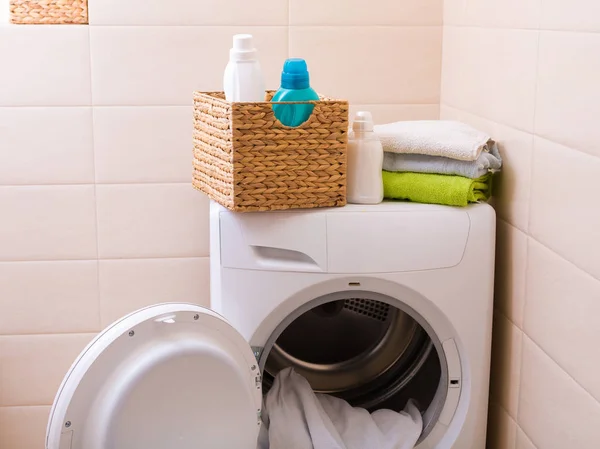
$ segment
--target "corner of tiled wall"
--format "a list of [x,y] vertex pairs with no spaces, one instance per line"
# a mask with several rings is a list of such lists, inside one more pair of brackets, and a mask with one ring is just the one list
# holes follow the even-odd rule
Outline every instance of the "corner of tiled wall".
[[499,141],[505,162],[497,193],[499,221],[498,226],[496,304],[488,449],[539,449],[594,448],[600,445],[600,384],[598,379],[600,328],[597,323],[600,311],[600,210],[597,195],[600,185],[600,132],[596,122],[600,109],[600,5],[592,0],[563,1],[559,0],[445,0],[441,108],[441,118],[457,118],[487,131]]
[[80,350],[100,329],[122,315],[147,304],[170,301],[208,303],[208,201],[191,187],[191,91],[220,89],[232,33],[251,32],[256,38],[269,88],[276,88],[283,59],[289,56],[303,56],[309,61],[313,84],[323,93],[350,99],[353,108],[370,108],[378,121],[438,117],[441,67],[442,0],[375,0],[367,3],[356,0],[254,0],[163,0],[150,3],[144,0],[89,0],[89,25],[9,25],[8,0],[0,0],[0,208],[4,217],[0,222],[0,448],[5,449],[42,449],[49,408],[62,377]]

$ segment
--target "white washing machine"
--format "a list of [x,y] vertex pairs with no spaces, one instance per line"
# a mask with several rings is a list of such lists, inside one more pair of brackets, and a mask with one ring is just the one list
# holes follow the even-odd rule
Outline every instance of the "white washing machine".
[[47,435],[47,449],[255,449],[261,422],[262,394],[267,392],[277,372],[288,365],[307,378],[315,391],[332,394],[373,411],[379,408],[402,409],[409,398],[416,399],[424,417],[424,430],[417,449],[485,449],[493,299],[495,216],[493,209],[486,204],[457,208],[406,203],[385,203],[375,206],[350,206],[332,209],[235,214],[213,204],[211,210],[211,310],[190,304],[167,303],[146,308],[121,319],[105,330],[81,353],[62,383],[52,408]]

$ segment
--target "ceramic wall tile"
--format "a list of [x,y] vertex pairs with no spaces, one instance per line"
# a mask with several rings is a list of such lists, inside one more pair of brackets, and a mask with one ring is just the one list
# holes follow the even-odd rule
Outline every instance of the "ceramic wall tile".
[[493,329],[493,341],[492,354],[491,381],[490,393],[493,401],[498,402],[509,414],[513,419],[517,420],[521,367],[521,359],[523,334],[521,330],[500,313],[496,312],[494,316]]
[[0,446],[4,449],[40,449],[45,447],[46,428],[51,406],[33,406],[31,407],[0,407]]
[[0,209],[4,217],[11,217],[0,221],[0,261],[20,260],[95,259],[97,255],[94,186],[20,186],[18,187],[0,187]]
[[537,448],[543,449],[594,448],[600,440],[600,426],[590,424],[600,422],[600,404],[533,342],[525,336],[523,348],[522,378],[520,391],[519,424]]
[[0,406],[51,405],[62,380],[70,367],[80,353],[91,340],[95,334],[55,334],[47,335],[0,336],[0,384],[2,388],[0,392]]
[[92,116],[90,108],[82,107],[14,108],[0,107],[0,185],[55,184],[94,183],[94,164],[92,138]]
[[208,256],[209,246],[208,235],[209,217],[207,196],[193,189],[190,184],[149,184],[147,185],[97,185],[98,231],[98,246],[100,258],[194,257]]
[[91,100],[90,93],[90,61],[88,29],[84,26],[47,26],[38,25],[34,26],[0,26],[0,59],[2,66],[0,73],[0,106],[62,106],[89,105]]
[[528,238],[526,234],[502,220],[497,220],[497,229],[496,260],[495,306],[519,328],[523,328],[523,316],[526,294],[527,264],[527,248]]
[[535,29],[539,28],[540,20],[541,0],[477,0],[475,1],[467,1],[466,14],[465,22],[469,25],[484,27],[488,26],[497,28],[520,29]]
[[533,444],[526,434],[523,431],[520,427],[518,429],[517,427],[516,444],[516,449],[537,449]]
[[187,106],[163,107],[97,107],[94,111],[94,138],[96,177],[98,183],[140,183],[163,182],[191,182],[192,170],[191,144],[192,140],[192,108]]
[[98,291],[97,261],[54,261],[52,262],[38,262],[0,263],[0,334],[27,334],[50,333],[93,332],[100,330],[100,321]]
[[497,124],[491,137],[497,141],[502,158],[502,169],[495,178],[493,190],[497,201],[496,208],[498,215],[523,231],[527,231],[529,227],[529,219],[531,196],[531,176],[533,153],[533,135],[508,126]]
[[317,0],[290,0],[290,24],[295,25],[359,25],[363,26],[370,25],[442,25],[442,0],[404,0],[400,1],[376,0],[367,3],[360,0],[329,0],[325,2]]
[[402,104],[398,105],[376,104],[359,105],[351,104],[349,116],[351,121],[357,111],[371,111],[375,124],[383,124],[397,121],[412,120],[434,120],[439,118],[439,104],[424,105]]
[[[542,32],[540,38],[539,60],[535,130],[538,135],[600,157],[600,130],[596,119],[600,114],[600,84],[597,77],[600,72],[600,34],[553,32]],[[594,4],[600,14],[600,4],[594,3]],[[596,20],[600,29],[600,19],[596,16]],[[574,4],[569,4],[569,9],[574,8]]]
[[466,22],[466,12],[468,0],[444,0],[443,5],[443,23],[445,27],[449,26],[462,25]]
[[533,131],[536,81],[536,67],[538,44],[538,32],[531,30],[504,29],[444,26],[442,74],[442,89],[441,102],[449,106],[528,132]]
[[[311,83],[318,91],[329,96],[347,99],[354,104],[435,104],[439,102],[441,27],[291,27],[290,32],[290,56],[307,58],[311,75]],[[391,58],[388,46],[381,43],[388,43],[394,50]],[[361,38],[355,39],[359,33]]]
[[0,0],[0,26],[8,24],[10,20],[10,13],[9,0]]
[[99,26],[90,28],[92,67],[92,86],[94,105],[191,105],[193,90],[220,91],[223,87],[223,73],[228,60],[233,35],[241,32],[253,34],[256,46],[260,51],[260,60],[267,88],[277,88],[283,63],[288,54],[288,32],[286,27],[180,27],[171,26],[153,27],[140,27]]
[[90,25],[175,25],[179,26],[192,25],[288,25],[288,2],[277,0],[254,0],[250,6],[246,0],[180,0],[158,1],[150,3],[146,0],[94,0],[89,3]]
[[[553,29],[569,31],[600,31],[600,4],[594,0],[575,0],[567,2],[560,0],[542,0],[541,5],[541,29]],[[588,36],[592,39],[596,38],[593,36]]]
[[[600,213],[595,205],[600,173],[600,136],[594,119],[599,115],[600,93],[597,80],[600,76],[599,4],[590,0],[567,2],[556,0],[445,0],[440,118],[464,121],[487,132],[499,143],[504,165],[495,181],[494,202],[498,215],[495,303],[497,310],[494,340],[494,365],[491,386],[492,398],[511,411],[503,414],[491,408],[488,447],[495,448],[507,444],[518,449],[554,449],[595,447],[600,439],[596,428],[585,423],[600,421],[599,383],[594,377],[599,365],[592,343],[598,340],[592,318],[600,295]],[[518,353],[513,350],[515,339],[524,339],[518,407],[515,413],[513,368],[521,364]],[[516,418],[516,426],[508,425],[505,416]]]
[[532,181],[531,218],[531,234],[559,254],[594,276],[600,280],[600,209],[594,206],[597,202],[597,193],[600,188],[600,159],[536,137],[535,144],[534,165]]
[[102,326],[107,326],[114,321],[127,314],[146,306],[166,302],[194,303],[208,307],[210,303],[209,258],[178,258],[170,259],[100,260],[100,293],[102,316]]
[[597,324],[600,313],[600,281],[594,278],[534,240],[529,243],[528,259],[527,298],[524,329],[531,338],[591,394],[600,402],[600,379],[597,374],[600,369],[600,354],[597,349],[600,338],[600,328]]
[[447,105],[442,103],[440,106],[440,120],[452,120],[461,121],[463,113],[459,110]]

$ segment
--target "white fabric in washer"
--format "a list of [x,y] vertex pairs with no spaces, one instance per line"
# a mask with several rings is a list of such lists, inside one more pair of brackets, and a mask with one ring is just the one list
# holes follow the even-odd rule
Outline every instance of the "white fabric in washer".
[[307,380],[290,368],[286,368],[278,374],[270,391],[266,396],[263,414],[264,423],[259,440],[258,449],[413,449],[422,431],[423,425],[421,414],[413,402],[409,401],[404,411],[399,413],[391,410],[378,410],[371,414],[367,410],[350,406],[346,401],[329,395],[314,394]]

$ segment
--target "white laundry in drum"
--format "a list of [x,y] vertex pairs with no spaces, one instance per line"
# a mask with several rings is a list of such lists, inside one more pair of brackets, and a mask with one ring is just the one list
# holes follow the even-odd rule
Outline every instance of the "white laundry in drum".
[[265,399],[265,406],[263,410],[265,425],[257,449],[414,449],[423,429],[423,419],[418,409],[412,400],[407,403],[404,411],[399,412],[383,409],[370,413],[365,409],[351,406],[345,401],[334,396],[314,393],[307,380],[290,368],[286,368],[278,374],[271,389]]

